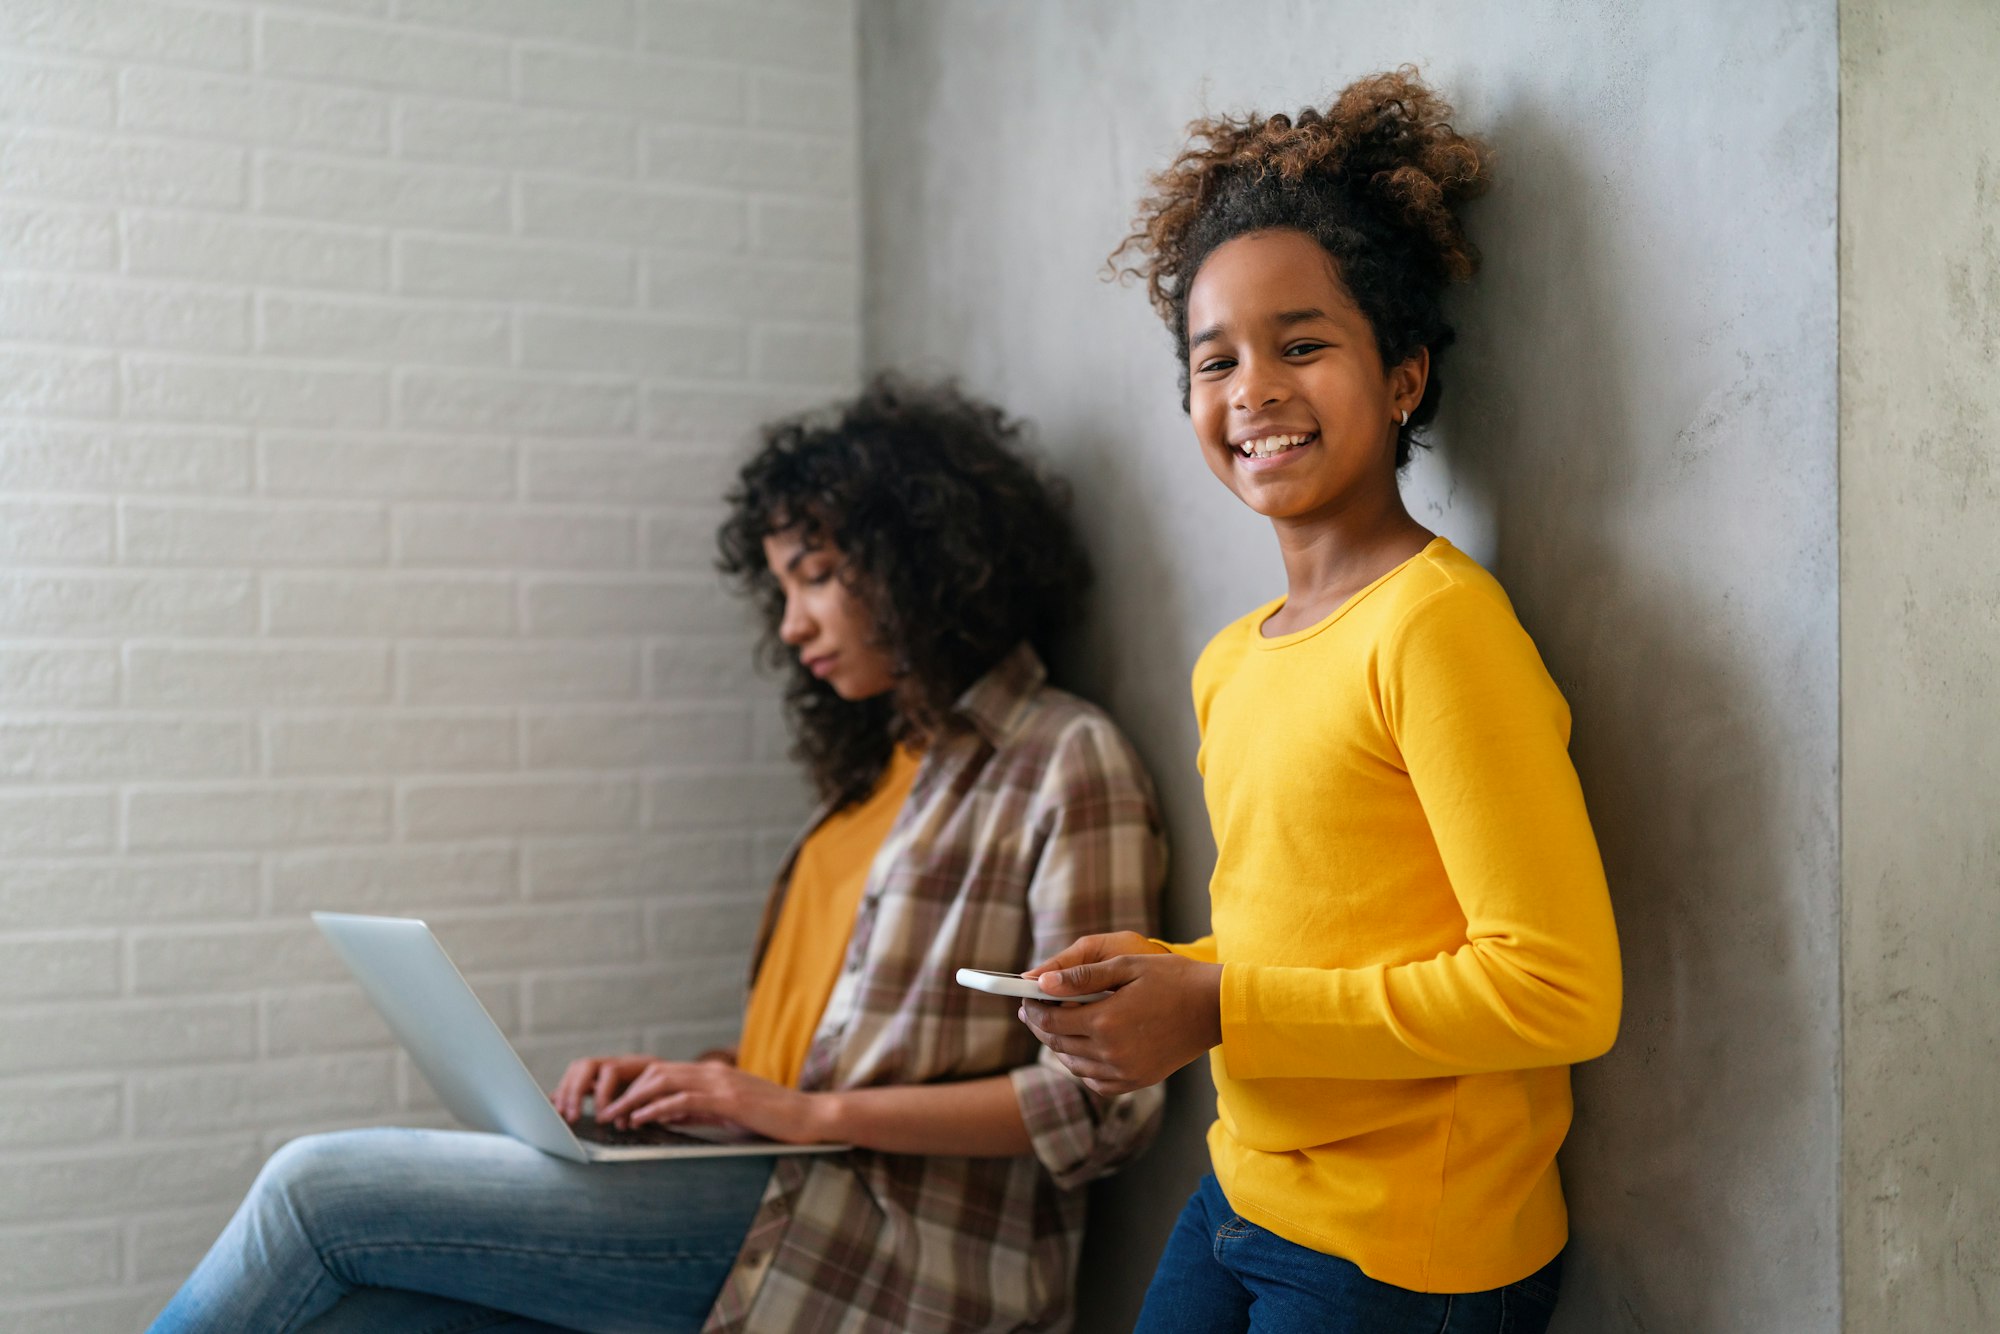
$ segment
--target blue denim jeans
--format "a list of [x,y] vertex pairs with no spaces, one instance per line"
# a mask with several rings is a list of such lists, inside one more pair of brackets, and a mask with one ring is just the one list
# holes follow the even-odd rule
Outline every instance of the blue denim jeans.
[[1430,1294],[1414,1292],[1369,1278],[1353,1263],[1288,1241],[1235,1215],[1212,1173],[1205,1176],[1183,1211],[1168,1242],[1146,1296],[1135,1334],[1488,1334],[1543,1334],[1554,1308],[1560,1280],[1561,1256],[1530,1277],[1504,1287],[1471,1294]]
[[309,1136],[289,1143],[272,1156],[221,1237],[152,1326],[153,1334],[393,1331],[397,1334],[464,1334],[471,1332],[698,1330],[740,1248],[770,1174],[767,1157],[656,1161],[584,1166],[553,1158],[503,1136],[441,1131],[384,1129]]

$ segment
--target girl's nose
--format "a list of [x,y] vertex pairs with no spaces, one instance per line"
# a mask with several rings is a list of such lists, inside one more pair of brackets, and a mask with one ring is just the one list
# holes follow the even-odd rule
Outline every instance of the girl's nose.
[[1262,361],[1245,359],[1231,394],[1231,406],[1241,411],[1254,412],[1283,401],[1285,394],[1281,377],[1269,372]]

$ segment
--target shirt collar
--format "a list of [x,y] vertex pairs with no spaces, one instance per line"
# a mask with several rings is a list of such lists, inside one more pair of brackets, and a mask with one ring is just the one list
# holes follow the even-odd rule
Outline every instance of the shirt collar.
[[1047,681],[1047,671],[1035,650],[1025,641],[1020,643],[967,689],[953,705],[953,711],[967,718],[988,743],[998,748],[1010,738],[1020,723],[1034,693]]

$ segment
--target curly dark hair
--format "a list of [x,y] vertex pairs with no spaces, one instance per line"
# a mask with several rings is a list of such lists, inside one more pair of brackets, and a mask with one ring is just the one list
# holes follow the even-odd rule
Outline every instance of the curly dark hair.
[[[839,807],[865,797],[885,767],[897,737],[911,731],[933,733],[955,726],[950,709],[963,691],[1024,640],[1043,652],[1076,619],[1088,578],[1088,562],[1069,522],[1067,489],[1023,453],[1023,424],[947,383],[923,385],[882,374],[854,400],[764,426],[761,449],[742,469],[727,499],[731,513],[718,531],[719,567],[756,600],[765,620],[763,651],[774,667],[789,667],[785,700],[795,739],[793,754],[806,766],[822,796]],[[843,576],[861,597],[893,662],[898,684],[882,698],[849,702],[805,669],[777,637],[785,600],[762,549],[765,537],[802,526],[807,543],[827,543],[844,557]]]
[[1187,299],[1198,269],[1216,248],[1240,235],[1271,229],[1297,230],[1317,242],[1333,260],[1337,275],[1369,322],[1385,369],[1399,364],[1422,348],[1429,349],[1431,371],[1424,396],[1397,437],[1396,466],[1408,463],[1416,432],[1434,419],[1442,389],[1437,366],[1454,333],[1441,308],[1446,285],[1472,277],[1479,254],[1463,232],[1457,209],[1487,186],[1488,149],[1451,126],[1452,108],[1407,66],[1354,82],[1325,110],[1201,119],[1189,125],[1189,144],[1168,168],[1154,176],[1130,234],[1109,259],[1111,272],[1144,279],[1150,299],[1175,338],[1184,412],[1189,406]]

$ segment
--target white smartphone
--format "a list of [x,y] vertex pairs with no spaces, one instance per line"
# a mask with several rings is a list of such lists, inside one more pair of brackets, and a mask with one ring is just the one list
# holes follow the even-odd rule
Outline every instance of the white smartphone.
[[1114,993],[1108,991],[1072,996],[1052,996],[1042,991],[1037,980],[1022,977],[1017,974],[960,967],[956,973],[956,980],[961,985],[992,994],[1060,1004],[1092,1002],[1106,998]]

